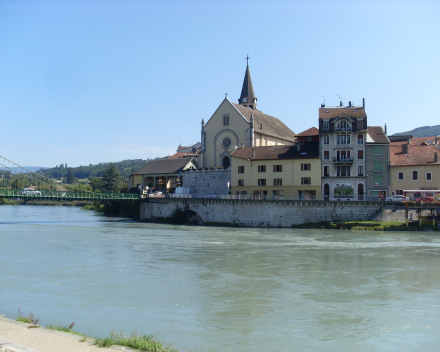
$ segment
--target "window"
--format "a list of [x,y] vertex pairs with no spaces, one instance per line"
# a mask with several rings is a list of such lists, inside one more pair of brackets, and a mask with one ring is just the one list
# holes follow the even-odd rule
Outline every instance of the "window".
[[273,172],[282,172],[282,165],[273,165]]
[[310,171],[311,169],[311,165],[312,164],[308,163],[303,164],[302,162],[301,166],[301,170],[304,171]]
[[224,138],[222,142],[222,146],[224,149],[228,149],[231,145],[231,139],[227,137],[225,138]]
[[311,178],[309,177],[301,177],[301,184],[304,185],[310,185],[311,183]]
[[398,179],[400,180],[404,180],[404,172],[399,172],[398,175]]
[[337,138],[337,144],[350,144],[350,135],[338,135],[336,136]]
[[383,170],[383,162],[381,161],[374,161],[373,166],[374,173],[375,172],[382,172]]
[[328,120],[324,120],[323,123],[323,129],[325,130],[329,130],[329,122]]
[[415,169],[412,173],[412,179],[414,180],[418,180],[418,171],[416,170]]
[[364,172],[363,171],[363,166],[358,166],[358,176],[363,176]]
[[324,177],[328,177],[329,175],[329,168],[330,170],[329,166],[324,166]]
[[244,166],[238,166],[238,173],[240,174],[244,173]]
[[343,131],[347,131],[351,129],[349,124],[348,121],[341,121],[337,123],[337,125],[336,129],[339,130]]
[[383,176],[381,175],[375,175],[373,176],[374,186],[382,186],[383,184]]
[[266,179],[258,179],[258,186],[266,186]]
[[238,180],[238,186],[244,186],[244,179],[240,179],[242,180]]
[[223,124],[224,126],[229,125],[229,115],[223,115]]
[[349,177],[350,175],[350,166],[337,166],[337,176],[340,177]]
[[274,186],[282,186],[282,179],[280,178],[275,178],[274,181]]
[[359,130],[363,129],[363,119],[358,119],[357,122],[357,127]]
[[266,172],[266,165],[258,165],[258,172]]
[[427,172],[426,175],[426,179],[427,181],[431,181],[432,179],[432,173],[431,172]]
[[382,146],[374,146],[374,155],[382,155]]
[[324,159],[327,160],[329,159],[329,151],[324,151]]
[[323,135],[323,144],[329,144],[329,135]]
[[358,159],[361,160],[364,158],[363,155],[363,150],[358,150]]
[[358,135],[357,138],[357,143],[359,144],[363,144],[364,142],[364,136],[362,135]]

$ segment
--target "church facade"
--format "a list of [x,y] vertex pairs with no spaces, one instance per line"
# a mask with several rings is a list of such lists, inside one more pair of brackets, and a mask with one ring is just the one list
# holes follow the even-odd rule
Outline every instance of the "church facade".
[[280,120],[272,116],[265,114],[257,109],[257,99],[254,93],[252,82],[248,65],[247,64],[244,80],[240,97],[237,104],[230,101],[226,96],[218,108],[206,123],[202,118],[201,135],[201,152],[199,158],[199,166],[204,169],[219,168],[228,168],[231,163],[231,158],[230,154],[240,147],[293,145],[296,140],[295,133],[291,130]]

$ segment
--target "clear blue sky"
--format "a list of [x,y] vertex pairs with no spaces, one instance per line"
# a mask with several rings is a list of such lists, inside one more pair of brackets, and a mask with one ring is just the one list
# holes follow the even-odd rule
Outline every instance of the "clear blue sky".
[[251,74],[259,110],[281,119],[296,133],[317,125],[319,108],[325,94],[327,105],[339,105],[338,93],[347,105],[349,100],[360,105],[365,97],[369,125],[387,125],[389,134],[423,126],[440,124],[436,103],[440,96],[440,1],[208,1],[0,1],[0,106],[1,122],[0,155],[26,166],[54,166],[61,163],[76,166],[92,163],[172,155],[179,144],[186,145],[200,141],[200,122],[210,118],[227,93],[230,101],[238,102],[248,54]]

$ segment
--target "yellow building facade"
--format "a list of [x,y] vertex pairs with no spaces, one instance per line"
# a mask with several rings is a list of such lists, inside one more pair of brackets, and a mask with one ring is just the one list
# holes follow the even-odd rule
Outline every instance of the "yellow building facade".
[[321,195],[321,163],[319,158],[318,147],[317,143],[305,143],[298,147],[298,142],[296,146],[250,147],[239,149],[232,154],[231,177],[231,194],[242,195],[264,195],[267,199],[289,196],[290,199],[300,199],[309,200],[320,199]]

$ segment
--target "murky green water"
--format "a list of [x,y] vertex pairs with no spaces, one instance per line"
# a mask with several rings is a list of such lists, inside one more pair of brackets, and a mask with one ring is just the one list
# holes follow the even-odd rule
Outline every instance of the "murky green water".
[[157,334],[159,338],[181,350],[256,351],[438,351],[440,343],[440,241],[437,233],[404,233],[346,232],[285,229],[243,229],[173,226],[138,223],[103,217],[92,212],[68,207],[0,206],[0,313],[14,318],[20,306],[26,313],[32,311],[41,318],[41,324],[56,323],[69,324],[75,320],[77,330],[101,337],[106,336],[112,329]]

